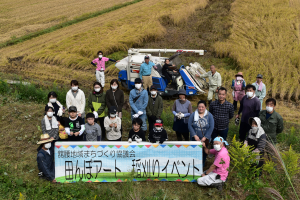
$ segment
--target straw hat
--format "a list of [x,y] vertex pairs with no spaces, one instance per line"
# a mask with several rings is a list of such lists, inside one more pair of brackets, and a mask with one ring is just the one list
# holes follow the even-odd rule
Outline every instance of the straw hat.
[[241,76],[243,79],[243,73],[242,72],[238,72],[235,76]]
[[43,144],[46,143],[51,142],[55,139],[50,139],[50,138],[49,134],[42,134],[41,137],[40,141],[36,144]]

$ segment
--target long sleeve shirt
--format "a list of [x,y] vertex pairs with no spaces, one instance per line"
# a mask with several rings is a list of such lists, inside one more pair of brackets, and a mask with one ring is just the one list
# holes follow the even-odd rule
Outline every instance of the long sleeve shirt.
[[209,86],[215,86],[220,87],[222,84],[222,80],[221,75],[217,72],[216,71],[214,75],[213,76],[211,71],[210,71],[202,75],[200,75],[200,78],[209,78]]
[[268,140],[272,139],[272,142],[276,143],[276,135],[282,132],[284,128],[283,119],[280,114],[275,111],[274,111],[268,119],[267,118],[266,116],[267,112],[268,111],[264,110],[259,113],[259,117],[261,121],[261,125],[265,132]]
[[[116,140],[120,138],[121,136],[121,119],[118,117],[113,118],[115,119],[111,119],[108,115],[106,118],[105,116],[104,122],[104,126],[106,130],[106,136],[108,140]],[[117,125],[117,127],[113,126],[114,127],[110,127],[110,123],[111,125],[112,123],[116,123]]]
[[249,99],[248,100],[247,96],[246,94],[240,102],[240,108],[238,112],[238,114],[242,113],[241,122],[248,123],[249,118],[252,117],[258,117],[260,112],[261,104],[258,98],[255,95],[253,98]]
[[116,62],[115,60],[110,59],[106,57],[101,57],[103,58],[98,58],[94,59],[91,63],[92,65],[97,66],[96,70],[100,71],[104,71],[105,69],[105,62],[109,61]]
[[[204,136],[205,137],[209,140],[211,139],[211,135],[213,131],[214,127],[214,120],[212,114],[206,110],[204,116],[201,118],[196,110],[190,117],[188,123],[188,127],[191,137],[194,137],[196,134],[201,140]],[[195,117],[195,115],[198,115],[199,117]]]
[[150,60],[148,64],[144,62],[144,63],[141,64],[139,74],[141,80],[142,78],[142,76],[150,76],[151,74],[152,67],[156,65],[152,62]]
[[214,128],[217,130],[224,130],[228,128],[229,126],[229,120],[233,118],[234,114],[234,107],[232,104],[225,100],[226,101],[222,104],[217,100],[211,103],[209,107],[209,112],[213,115],[214,121]]
[[83,115],[82,116],[84,119],[85,109],[86,101],[84,92],[80,89],[79,88],[75,97],[74,96],[72,93],[72,90],[70,90],[67,92],[66,99],[66,103],[68,110],[70,106],[75,106],[77,108],[77,112],[78,112]]
[[261,91],[258,90],[259,86],[256,82],[251,85],[254,85],[256,89],[255,92],[256,97],[260,99],[258,100],[263,100],[265,98],[266,94],[266,87],[264,83],[263,84],[262,82],[263,86]]
[[[148,104],[148,94],[147,90],[143,89],[139,90],[135,89],[133,89],[130,91],[129,100],[129,104],[130,102],[131,109],[133,113],[138,113],[138,111],[142,111],[145,115],[146,113],[146,108]],[[134,99],[138,96],[141,96],[135,101],[134,103]]]
[[54,148],[52,145],[50,149],[49,148],[50,154],[48,152],[41,148],[40,147],[38,148],[37,161],[38,168],[40,172],[43,172],[43,176],[45,176],[49,181],[53,181],[55,178],[55,167],[53,157],[54,155],[51,155],[51,153],[53,154],[54,151],[51,149],[55,149]]

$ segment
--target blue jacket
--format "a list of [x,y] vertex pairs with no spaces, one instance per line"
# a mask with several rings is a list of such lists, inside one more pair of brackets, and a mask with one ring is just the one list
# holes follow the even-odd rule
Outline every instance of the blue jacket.
[[[197,110],[191,114],[189,118],[188,127],[188,128],[190,132],[190,136],[191,138],[195,136],[196,134],[201,140],[203,137],[203,135],[208,139],[210,140],[211,139],[211,135],[213,131],[214,127],[214,120],[212,114],[208,111],[206,110],[203,118],[200,118],[198,114],[198,112]],[[195,112],[198,117],[199,118],[195,117]],[[200,123],[201,125],[202,126],[200,128]],[[202,127],[202,130],[201,132],[201,128]],[[202,133],[203,130],[203,134]]]
[[152,62],[150,60],[148,64],[144,62],[144,63],[141,64],[139,74],[141,80],[142,78],[142,76],[147,76],[151,75],[151,70],[153,66],[154,66],[156,65]]
[[47,154],[49,153],[47,152],[41,148],[41,146],[36,150],[38,150],[37,159],[38,168],[40,172],[43,172],[43,176],[45,176],[49,181],[53,181],[55,178],[55,172],[54,155],[54,145],[52,145],[50,149],[49,148],[50,152],[51,155]]
[[[129,101],[131,108],[132,112],[136,114],[138,111],[142,111],[144,113],[142,114],[146,114],[146,108],[148,104],[148,94],[147,90],[143,89],[140,91],[136,89],[132,89],[130,92]],[[136,102],[134,103],[133,101],[135,97],[139,96],[140,94],[140,96]]]

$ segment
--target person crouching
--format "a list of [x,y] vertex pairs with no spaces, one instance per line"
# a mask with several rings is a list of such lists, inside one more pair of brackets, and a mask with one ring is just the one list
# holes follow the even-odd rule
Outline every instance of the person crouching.
[[122,140],[121,133],[121,119],[115,114],[117,113],[117,109],[115,106],[111,106],[109,109],[109,116],[105,117],[104,122],[104,126],[106,130],[106,136],[109,141],[120,141]]
[[223,183],[226,181],[228,175],[228,171],[230,163],[230,159],[229,154],[224,144],[228,145],[228,143],[221,137],[216,137],[214,140],[214,149],[208,149],[205,144],[206,143],[202,143],[204,150],[207,154],[213,154],[215,155],[215,159],[213,163],[208,170],[204,171],[201,177],[197,179],[197,183],[201,186],[214,186],[218,188],[220,190],[222,190]]
[[156,119],[155,123],[154,124],[154,128],[151,130],[150,131],[148,138],[149,141],[153,143],[158,143],[158,141],[161,145],[164,141],[168,140],[168,136],[166,131],[163,128],[163,120],[161,119]]

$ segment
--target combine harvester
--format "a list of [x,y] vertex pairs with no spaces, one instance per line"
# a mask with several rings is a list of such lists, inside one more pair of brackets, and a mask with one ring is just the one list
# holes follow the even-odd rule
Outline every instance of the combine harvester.
[[[118,80],[122,83],[122,87],[123,86],[130,90],[134,88],[134,80],[139,77],[139,71],[140,65],[144,62],[144,58],[146,55],[150,57],[150,61],[156,65],[157,69],[152,68],[152,72],[151,72],[153,84],[156,86],[161,96],[173,96],[178,94],[179,89],[185,89],[187,95],[199,95],[206,92],[202,90],[208,88],[208,84],[205,79],[200,78],[195,76],[196,74],[200,75],[206,73],[199,63],[190,63],[190,66],[181,66],[178,72],[169,72],[172,78],[172,84],[168,85],[166,80],[162,74],[162,66],[164,65],[165,59],[170,59],[170,63],[179,55],[183,53],[199,53],[199,55],[204,55],[204,50],[187,50],[165,49],[136,49],[132,48],[128,50],[128,56],[120,61],[115,65],[120,71],[118,76]],[[169,58],[160,56],[161,53],[176,53]],[[148,53],[159,53],[159,56],[153,56]]]

